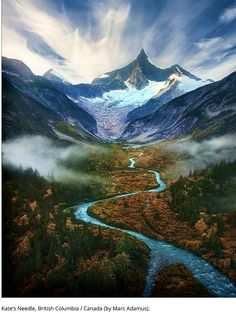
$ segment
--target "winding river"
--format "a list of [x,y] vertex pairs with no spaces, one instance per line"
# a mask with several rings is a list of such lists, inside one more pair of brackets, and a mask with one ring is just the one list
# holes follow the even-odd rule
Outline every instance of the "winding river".
[[[113,229],[126,233],[140,240],[148,246],[151,251],[151,255],[147,274],[145,288],[143,294],[146,297],[151,296],[154,287],[156,274],[165,266],[169,264],[178,263],[184,264],[192,273],[194,277],[198,279],[207,289],[212,295],[222,297],[236,297],[236,285],[231,281],[208,262],[183,249],[178,248],[175,246],[165,242],[152,239],[137,232],[112,226],[102,222],[95,218],[91,217],[88,213],[88,209],[101,200],[96,200],[98,201],[83,203],[75,207],[75,214],[76,218],[88,223],[100,226],[101,227]],[[155,175],[157,184],[157,188],[144,191],[145,192],[153,192],[157,193],[163,191],[166,187],[165,183],[161,180],[160,174],[157,171],[147,170]],[[132,192],[112,197],[110,199],[115,199],[141,193],[142,192]],[[130,163],[129,168],[135,168],[135,158],[129,158]]]

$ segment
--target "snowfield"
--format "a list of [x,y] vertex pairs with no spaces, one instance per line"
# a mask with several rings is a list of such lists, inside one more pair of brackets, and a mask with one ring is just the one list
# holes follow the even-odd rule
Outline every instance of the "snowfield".
[[138,90],[126,82],[126,84],[128,88],[127,90],[115,90],[107,92],[103,94],[103,97],[99,98],[99,97],[88,100],[94,103],[101,103],[105,101],[108,104],[118,107],[122,108],[123,107],[132,106],[132,108],[131,109],[142,106],[144,104],[150,99],[156,95],[159,91],[164,88],[167,83],[166,81],[159,82],[149,81],[149,85],[144,88],[140,90]]
[[[158,82],[149,80],[149,84],[142,89],[137,89],[128,82],[128,79],[125,83],[128,89],[122,90],[114,90],[104,93],[102,97],[89,98],[81,97],[83,103],[81,107],[94,116],[97,122],[98,135],[102,138],[108,138],[112,140],[120,137],[127,125],[126,117],[128,113],[134,109],[144,105],[152,98],[157,98],[165,94],[172,93],[171,88],[178,91],[174,97],[193,90],[209,83],[209,81],[191,79],[185,75],[180,70],[177,72],[172,74],[167,80]],[[143,134],[142,138],[151,136],[155,132],[154,131]],[[107,74],[104,75],[100,77],[107,78]]]

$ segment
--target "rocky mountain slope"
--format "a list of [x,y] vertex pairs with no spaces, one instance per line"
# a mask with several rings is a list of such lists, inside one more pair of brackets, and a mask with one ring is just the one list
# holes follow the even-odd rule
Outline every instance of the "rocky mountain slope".
[[[25,95],[37,101],[43,106],[56,112],[59,117],[73,128],[78,129],[78,132],[88,132],[105,140],[115,140],[119,139],[127,126],[133,121],[141,118],[154,112],[165,103],[187,92],[204,85],[209,84],[209,80],[203,80],[192,74],[176,64],[168,68],[163,69],[156,66],[152,63],[143,48],[136,58],[127,65],[119,69],[104,74],[93,80],[92,84],[81,84],[73,85],[66,81],[52,69],[46,72],[43,77],[34,75],[28,67],[18,60],[3,58],[3,76],[12,86]],[[55,125],[52,127],[55,132]]]
[[110,72],[108,72],[97,78],[93,80],[92,84],[100,84],[98,85],[104,84],[108,84],[112,82],[115,78],[119,80],[121,85],[127,83],[138,89],[141,89],[148,85],[148,81],[162,82],[168,80],[170,76],[177,72],[193,80],[197,81],[201,81],[201,79],[195,76],[187,71],[183,69],[177,64],[165,69],[160,68],[156,66],[152,63],[144,50],[142,49],[135,60],[130,63],[124,67]]
[[202,80],[184,69],[177,64],[165,69],[158,68],[151,62],[144,50],[141,50],[136,59],[123,68],[106,73],[95,79],[91,85],[97,87],[114,85],[114,80],[118,80],[117,85],[120,86],[119,89],[114,89],[107,92],[103,93],[102,97],[91,98],[84,99],[84,108],[92,114],[96,119],[98,123],[98,133],[103,138],[118,139],[129,122],[136,119],[152,113],[160,106],[168,101],[200,86],[208,84],[209,80]]
[[39,76],[35,76],[27,66],[22,62],[18,60],[3,58],[2,68],[3,76],[3,132],[4,138],[12,137],[24,133],[36,133],[60,136],[64,137],[73,135],[77,138],[92,138],[97,132],[96,122],[94,118],[77,104],[74,103],[50,84],[47,79]]
[[222,80],[199,88],[174,99],[163,105],[152,114],[140,119],[135,120],[128,125],[122,135],[121,141],[144,142],[149,142],[188,135],[200,138],[206,137],[210,135],[218,135],[236,132],[236,72],[234,72]]

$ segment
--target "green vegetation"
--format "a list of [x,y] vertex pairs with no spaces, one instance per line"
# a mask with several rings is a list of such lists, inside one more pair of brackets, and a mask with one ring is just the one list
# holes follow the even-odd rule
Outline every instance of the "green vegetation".
[[68,123],[64,121],[60,121],[55,123],[55,129],[60,132],[75,139],[75,140],[84,141],[84,139],[88,139],[92,142],[96,142],[95,138],[87,132],[85,131],[80,127],[79,132],[77,128]]
[[84,158],[79,158],[75,155],[71,156],[64,161],[63,161],[62,165],[74,171],[78,171],[78,172],[82,171],[89,175],[98,175],[102,177],[108,177],[110,171],[120,169],[118,170],[127,169],[128,161],[127,157],[121,148],[121,144],[112,144],[108,145],[101,145],[98,147],[94,146],[90,147],[85,147],[84,152]]
[[[84,201],[102,198],[106,195],[106,181],[90,181],[76,185],[71,183],[56,182],[52,177],[49,183],[35,171],[31,169],[24,170],[20,168],[3,167],[3,245],[3,296],[140,296],[143,290],[145,281],[145,271],[148,262],[149,252],[147,248],[138,241],[130,236],[121,233],[117,231],[109,230],[86,224],[74,218],[74,210],[69,207]],[[116,147],[99,154],[95,152],[84,158],[75,158],[70,167],[75,170],[82,170],[87,173],[95,175],[101,174],[105,176],[114,165],[111,157]]]
[[236,175],[236,161],[227,163],[223,160],[220,164],[210,167],[205,170],[190,172],[189,176],[184,178],[182,176],[171,186],[172,204],[171,202],[172,209],[179,213],[180,217],[184,220],[194,223],[199,219],[201,210],[203,209],[209,214],[218,214],[228,213],[233,216],[236,214],[236,201],[232,199],[235,197],[236,183],[235,177]]
[[235,178],[236,174],[236,161],[227,163],[228,162],[223,161],[219,164],[208,168],[207,169],[190,173],[188,177],[182,177],[170,186],[172,200],[170,204],[173,211],[177,212],[180,218],[194,226],[199,233],[203,236],[204,244],[203,246],[205,251],[213,251],[216,257],[220,257],[222,254],[222,249],[223,247],[220,238],[227,230],[230,230],[236,226],[236,200],[235,196],[236,186],[236,182]]

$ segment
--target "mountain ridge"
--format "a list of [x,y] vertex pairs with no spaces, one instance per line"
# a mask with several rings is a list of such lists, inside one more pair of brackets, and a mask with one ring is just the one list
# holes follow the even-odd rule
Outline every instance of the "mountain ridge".
[[[138,68],[140,73],[148,80],[157,82],[167,80],[171,74],[174,74],[174,72],[178,71],[192,79],[200,81],[201,79],[187,71],[177,64],[173,65],[168,68],[163,69],[158,67],[149,61],[149,57],[142,48],[137,57],[127,65],[116,70],[110,71],[105,73],[101,76],[96,78],[92,81],[92,84],[106,84],[112,81],[118,73],[123,82],[128,81],[131,74],[135,68]],[[134,87],[138,87],[135,84]]]
[[130,122],[124,131],[120,139],[134,142],[149,142],[159,140],[174,138],[179,136],[192,135],[196,137],[203,138],[209,135],[218,135],[236,131],[236,71],[221,80],[196,89],[174,99],[163,105],[150,115]]
[[175,64],[165,69],[160,68],[154,65],[150,60],[146,52],[142,49],[133,61],[118,69],[107,72],[94,79],[91,84],[82,84],[73,85],[65,81],[51,69],[43,75],[50,83],[54,87],[61,91],[74,102],[78,104],[97,120],[98,134],[103,140],[114,140],[119,139],[127,125],[132,121],[152,113],[159,107],[172,99],[198,87],[209,83],[209,81],[202,80],[179,65]]
[[[97,129],[96,122],[93,117],[77,104],[73,103],[66,95],[59,91],[48,82],[48,80],[40,76],[35,76],[29,68],[21,61],[3,57],[2,62],[3,92],[3,107],[4,123],[6,122],[4,133],[4,138],[10,137],[14,136],[14,129],[17,130],[17,126],[15,120],[21,125],[24,119],[29,122],[25,123],[31,126],[28,128],[33,132],[41,127],[32,125],[30,119],[34,120],[34,116],[38,116],[38,123],[42,122],[49,135],[62,133],[57,128],[59,122],[62,128],[66,130],[74,130],[68,133],[73,134],[78,138],[89,138],[96,137]],[[23,133],[27,128],[22,127]],[[39,119],[42,114],[43,120]],[[10,122],[12,120],[12,127]],[[15,100],[13,96],[15,94]],[[54,113],[54,119],[52,113]]]
[[169,101],[185,93],[210,82],[203,81],[177,64],[165,69],[159,68],[152,63],[143,48],[136,58],[127,65],[119,69],[106,73],[94,80],[92,84],[83,84],[73,85],[66,81],[51,69],[46,72],[43,77],[34,75],[31,70],[20,61],[11,59],[3,58],[3,73],[11,82],[14,86],[26,95],[32,97],[43,105],[48,107],[57,112],[61,117],[75,128],[77,123],[80,130],[79,122],[89,132],[99,137],[104,140],[119,140],[127,127],[131,123],[136,120],[154,112],[158,108],[162,106]]
[[[81,97],[90,98],[102,97],[104,93],[115,90],[129,90],[129,88],[135,88],[140,90],[148,85],[149,81],[160,82],[168,80],[170,76],[177,73],[197,82],[203,81],[202,79],[189,72],[179,65],[175,64],[169,67],[165,68],[158,67],[151,62],[144,49],[141,49],[139,53],[135,59],[123,67],[107,72],[93,79],[91,84],[87,83],[73,84],[67,82],[58,74],[51,69],[48,70],[43,76],[49,80],[55,87],[64,92],[70,97],[74,99]],[[209,80],[205,80],[204,84],[209,83]]]

